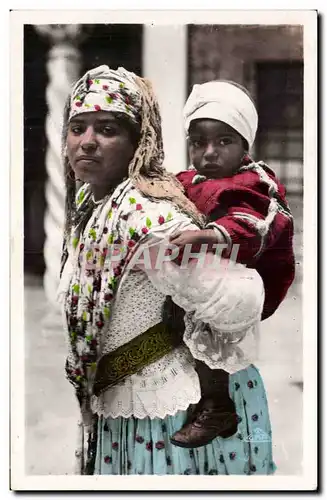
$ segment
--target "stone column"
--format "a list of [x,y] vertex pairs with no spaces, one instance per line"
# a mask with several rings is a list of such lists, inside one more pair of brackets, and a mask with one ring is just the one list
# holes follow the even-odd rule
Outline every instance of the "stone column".
[[49,79],[46,91],[46,98],[48,109],[46,120],[46,133],[48,144],[46,155],[46,164],[47,178],[45,192],[47,206],[45,216],[45,236],[44,255],[46,267],[44,278],[44,287],[46,296],[52,307],[53,314],[59,311],[56,301],[57,288],[59,283],[59,278],[64,222],[65,192],[65,184],[63,166],[61,160],[61,140],[63,113],[65,102],[71,88],[72,83],[77,80],[80,74],[80,54],[78,48],[78,44],[81,39],[81,25],[71,24],[69,25],[35,25],[36,31],[43,36],[49,38],[52,45],[49,51],[47,63],[47,71]]
[[186,142],[182,114],[183,107],[186,99],[187,85],[187,27],[182,25],[162,25],[150,24],[144,26],[143,47],[143,75],[149,79],[153,84],[159,103],[161,113],[165,159],[165,167],[170,171],[176,173],[186,168]]

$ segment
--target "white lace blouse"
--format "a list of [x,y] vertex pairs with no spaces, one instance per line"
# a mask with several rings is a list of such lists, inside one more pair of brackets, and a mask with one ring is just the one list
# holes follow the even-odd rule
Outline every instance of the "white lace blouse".
[[[147,269],[141,264],[133,268],[122,280],[114,303],[109,329],[102,335],[101,344],[103,355],[114,350],[161,321],[163,304],[167,295],[172,296],[173,300],[186,311],[185,322],[184,345],[177,348],[156,362],[101,394],[92,398],[92,410],[100,415],[113,417],[162,418],[187,408],[189,404],[198,402],[200,398],[200,389],[198,377],[194,367],[194,358],[202,360],[211,368],[222,368],[231,373],[246,367],[257,358],[257,334],[264,298],[263,282],[257,272],[238,264],[228,268],[218,264],[218,258],[210,254],[211,262],[215,269],[210,268],[197,269],[195,263],[184,270],[172,262],[165,262],[160,269]],[[166,231],[152,232],[147,244],[153,256],[158,248],[157,244],[168,238],[171,233],[180,228],[175,225]],[[198,229],[181,217],[180,229]]]

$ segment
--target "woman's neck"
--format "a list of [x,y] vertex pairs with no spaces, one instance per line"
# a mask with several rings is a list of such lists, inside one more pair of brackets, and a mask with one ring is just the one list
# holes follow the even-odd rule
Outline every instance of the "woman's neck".
[[91,188],[93,195],[94,200],[97,201],[101,200],[107,195],[112,193],[118,184],[104,185],[97,185],[91,184]]
[[104,184],[90,184],[94,200],[96,201],[100,201],[101,200],[108,195],[111,195],[118,185],[127,180],[128,176],[127,175],[123,177],[121,177],[118,179],[112,179],[110,183],[109,182]]

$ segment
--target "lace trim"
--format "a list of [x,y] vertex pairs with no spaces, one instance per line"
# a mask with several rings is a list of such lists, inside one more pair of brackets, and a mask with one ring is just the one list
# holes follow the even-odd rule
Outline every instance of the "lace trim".
[[184,318],[185,324],[185,332],[183,338],[193,357],[205,363],[212,369],[222,369],[232,374],[245,368],[257,361],[259,356],[259,329],[258,324],[244,331],[230,333],[228,332],[213,332],[202,321],[194,321],[193,313],[187,313]]
[[[182,410],[186,410],[190,404],[195,404],[200,400],[201,394],[198,376],[191,364],[186,365],[186,360],[184,360],[184,367],[176,358],[173,363],[160,376],[144,378],[142,375],[134,375],[128,378],[125,382],[110,389],[102,395],[98,397],[93,396],[91,404],[93,413],[94,412],[107,418],[128,417],[143,418],[147,417],[154,418],[163,418],[168,415],[173,415]],[[152,365],[155,370],[156,362]]]

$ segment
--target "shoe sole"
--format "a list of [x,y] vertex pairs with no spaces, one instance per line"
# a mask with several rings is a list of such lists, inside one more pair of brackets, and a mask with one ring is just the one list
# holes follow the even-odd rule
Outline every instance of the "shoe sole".
[[191,449],[194,448],[198,448],[204,446],[205,446],[211,442],[209,441],[208,443],[199,445],[198,446],[192,445],[190,445],[186,443],[181,443],[171,438],[170,441],[173,445],[178,447]]
[[226,436],[226,431],[221,433],[222,434],[217,435],[208,441],[204,443],[198,444],[198,445],[186,443],[182,443],[173,439],[174,438],[170,438],[170,442],[175,446],[183,448],[189,448],[187,449],[197,448],[205,446],[209,444],[215,439],[218,437],[220,437],[224,439],[234,436],[237,432],[237,426],[236,429],[231,435]]

